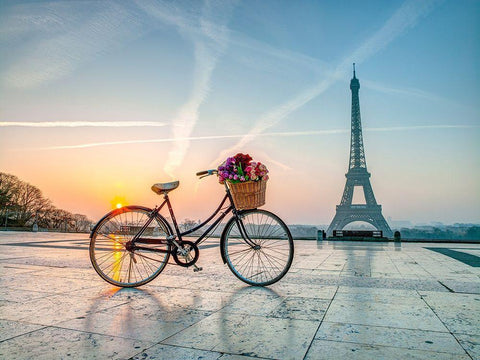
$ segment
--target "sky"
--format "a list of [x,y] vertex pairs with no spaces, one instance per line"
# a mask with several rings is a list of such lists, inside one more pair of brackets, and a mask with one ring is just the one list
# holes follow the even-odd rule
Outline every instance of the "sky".
[[[371,1],[164,1],[142,0],[132,1],[0,1],[0,170],[35,185],[58,207],[97,220],[119,202],[154,207],[162,200],[149,189],[153,183],[180,180],[180,187],[170,194],[178,219],[202,219],[215,209],[224,191],[213,176],[198,181],[195,172],[216,167],[228,156],[243,152],[266,164],[270,172],[265,209],[272,210],[291,224],[329,225],[342,196],[348,169],[350,141],[352,63],[356,63],[356,75],[360,82],[360,103],[367,168],[377,202],[382,205],[382,214],[393,224],[398,221],[460,223],[480,222],[480,41],[480,2],[475,0]],[[354,199],[362,201],[355,192]]]

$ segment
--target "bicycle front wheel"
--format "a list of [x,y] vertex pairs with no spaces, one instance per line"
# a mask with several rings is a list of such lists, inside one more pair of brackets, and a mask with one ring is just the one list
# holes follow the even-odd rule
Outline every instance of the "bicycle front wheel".
[[[167,264],[170,254],[171,246],[166,239],[172,232],[167,222],[161,217],[157,215],[144,230],[138,244],[143,249],[137,249],[131,241],[134,237],[150,219],[151,209],[138,206],[127,206],[113,211],[106,215],[96,226],[92,232],[89,251],[91,263],[98,274],[105,280],[114,285],[122,287],[134,287],[146,284],[158,276]],[[147,237],[149,241],[141,241]]]
[[268,211],[255,209],[240,212],[238,222],[234,217],[227,223],[222,241],[222,252],[227,264],[233,273],[241,280],[251,285],[264,286],[272,284],[280,280],[288,271],[292,263],[294,254],[294,245],[290,231],[283,221],[276,215]]

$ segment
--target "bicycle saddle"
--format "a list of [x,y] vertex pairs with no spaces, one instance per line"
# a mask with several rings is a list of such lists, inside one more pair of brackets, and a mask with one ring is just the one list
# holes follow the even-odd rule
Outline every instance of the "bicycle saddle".
[[171,191],[175,189],[179,186],[179,181],[172,181],[174,182],[162,183],[158,183],[154,184],[151,188],[156,194],[161,195],[165,192],[167,192]]

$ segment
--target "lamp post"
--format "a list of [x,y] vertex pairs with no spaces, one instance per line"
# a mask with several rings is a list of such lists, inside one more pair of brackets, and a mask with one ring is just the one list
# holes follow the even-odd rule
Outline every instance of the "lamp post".
[[35,213],[34,224],[33,222],[32,230],[33,232],[37,232],[38,230],[37,218],[38,216],[38,209]]

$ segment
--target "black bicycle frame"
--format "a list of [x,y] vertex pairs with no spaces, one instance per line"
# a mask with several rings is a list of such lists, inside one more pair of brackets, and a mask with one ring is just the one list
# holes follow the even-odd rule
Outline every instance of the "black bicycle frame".
[[[219,214],[226,201],[228,198],[228,194],[226,194],[220,204],[210,217],[209,217],[204,221],[193,228],[183,232],[180,232],[170,204],[169,199],[167,202],[172,220],[173,221],[178,238],[181,242],[183,236],[186,236],[198,230],[207,224],[218,214]],[[231,203],[226,210],[222,212],[218,218],[210,225],[194,243],[197,245],[201,243],[209,234],[212,230],[216,228],[219,223],[224,219],[226,215],[230,213],[234,208]]]
[[[166,252],[168,250],[147,248],[135,245],[136,243],[151,244],[160,244],[165,242],[158,239],[140,238],[144,232],[164,206],[167,205],[177,236],[179,246],[182,244],[182,237],[190,234],[198,230],[210,222],[221,210],[228,198],[230,200],[230,204],[226,210],[222,212],[218,218],[210,225],[194,243],[196,245],[200,244],[219,223],[224,219],[226,215],[232,212],[238,227],[239,227],[241,235],[250,246],[254,247],[255,245],[249,237],[244,227],[243,222],[239,220],[238,212],[234,206],[233,198],[226,184],[226,193],[220,204],[210,217],[193,228],[183,232],[180,232],[169,197],[167,192],[164,193],[164,200],[162,204],[154,209],[150,215],[148,220],[142,227],[132,240],[132,243],[135,249],[152,251],[157,252]],[[171,241],[175,243],[175,237],[171,238],[167,238],[167,241]]]

